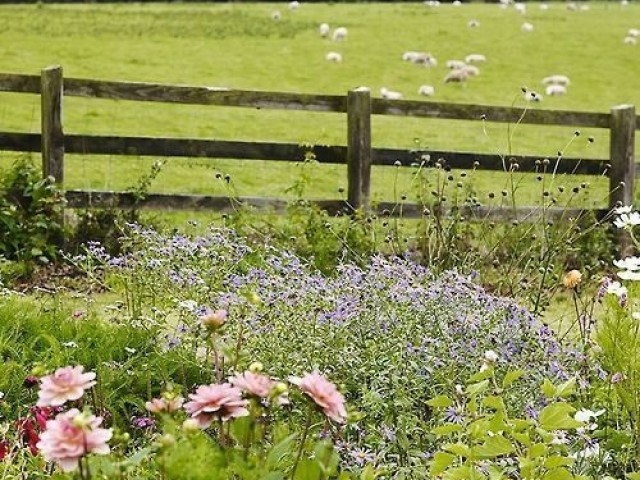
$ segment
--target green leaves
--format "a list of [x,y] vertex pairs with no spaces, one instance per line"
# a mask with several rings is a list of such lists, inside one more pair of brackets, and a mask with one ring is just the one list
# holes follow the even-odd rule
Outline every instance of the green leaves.
[[577,409],[566,403],[560,402],[556,402],[546,406],[540,413],[539,419],[540,427],[547,431],[560,430],[569,430],[583,426],[583,424],[575,419],[571,416]]

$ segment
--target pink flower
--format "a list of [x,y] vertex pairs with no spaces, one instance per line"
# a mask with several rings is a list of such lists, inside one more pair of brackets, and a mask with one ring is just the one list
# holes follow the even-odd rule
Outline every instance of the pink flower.
[[41,378],[41,383],[37,405],[41,407],[48,406],[59,406],[70,400],[77,400],[82,397],[85,391],[97,383],[94,380],[96,376],[94,372],[83,373],[84,367],[80,366],[73,367],[69,366],[56,370],[54,374]]
[[163,397],[161,398],[154,398],[150,401],[146,402],[145,405],[146,409],[153,413],[168,412],[172,412],[176,411],[182,407],[184,401],[184,397],[177,397],[169,399]]
[[339,392],[334,384],[330,382],[322,375],[316,371],[314,372],[306,374],[301,378],[297,377],[290,377],[289,381],[296,385],[318,405],[328,417],[339,423],[343,423],[346,419],[347,414],[345,406],[345,397]]
[[234,386],[239,388],[246,394],[261,398],[266,399],[273,395],[278,405],[283,405],[289,403],[286,390],[278,391],[276,388],[277,383],[267,376],[262,374],[247,371],[241,374],[237,374],[233,377],[229,378],[229,382]]
[[249,401],[241,399],[242,391],[228,383],[199,386],[194,394],[189,395],[190,401],[184,405],[185,410],[197,421],[202,429],[208,428],[214,420],[219,419],[225,421],[235,417],[247,416],[250,412],[245,408]]
[[88,453],[108,454],[110,449],[107,443],[112,436],[111,429],[98,428],[103,419],[88,413],[82,413],[77,409],[72,409],[67,412],[57,415],[55,419],[47,421],[46,430],[41,434],[41,438],[37,445],[46,461],[55,461],[64,472],[75,470],[81,458]]

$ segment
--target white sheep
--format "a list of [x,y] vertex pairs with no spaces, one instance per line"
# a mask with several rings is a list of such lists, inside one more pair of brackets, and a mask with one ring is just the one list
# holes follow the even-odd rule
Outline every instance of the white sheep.
[[478,20],[472,19],[473,20],[469,20],[467,25],[471,28],[475,28],[480,26],[480,22]]
[[342,41],[346,39],[348,34],[347,28],[345,27],[340,27],[336,28],[333,34],[332,39],[334,41]]
[[458,83],[466,81],[468,78],[468,72],[463,69],[454,69],[446,75],[444,79],[444,83],[449,83],[454,82]]
[[581,5],[580,5],[579,9],[581,10],[579,11],[588,11],[590,10],[590,6],[588,5],[583,5],[585,4]]
[[452,3],[453,6],[457,7],[461,6],[462,2],[459,0],[454,0]]
[[281,15],[280,11],[276,10],[272,12],[271,15],[272,20],[277,21],[278,21],[281,19]]
[[482,63],[486,61],[486,59],[485,55],[479,54],[470,54],[465,57],[465,63],[469,64],[472,63]]
[[542,95],[541,95],[534,91],[527,91],[524,93],[524,97],[525,101],[530,102],[541,102],[543,99]]
[[436,58],[429,53],[415,52],[416,54],[410,61],[415,64],[419,65],[423,65],[428,68],[435,67],[438,63]]
[[424,3],[426,6],[433,7],[439,7],[440,5],[440,1],[438,0],[425,0]]
[[568,4],[567,2],[566,9],[569,11],[574,11],[578,10],[578,6],[573,2],[569,2]]
[[562,95],[566,94],[567,90],[565,85],[556,84],[553,84],[546,86],[545,92],[547,96],[553,96]]
[[300,6],[300,5],[299,1],[295,0],[293,0],[289,2],[288,6],[289,10],[298,10]]
[[329,24],[325,23],[322,23],[319,28],[319,32],[321,37],[324,38],[328,37],[328,36],[330,32],[330,28]]
[[419,55],[420,55],[420,52],[412,51],[405,51],[402,56],[402,60],[405,61],[413,62],[415,58]]
[[429,85],[421,85],[418,90],[418,94],[424,96],[433,96],[435,93],[435,89],[433,86]]
[[453,70],[457,70],[462,68],[467,65],[464,61],[458,60],[448,60],[446,63],[446,67]]
[[467,76],[477,76],[481,73],[480,72],[479,68],[473,65],[466,65],[461,69],[467,73]]
[[561,85],[566,87],[566,86],[570,85],[570,80],[567,76],[563,75],[553,75],[546,77],[542,80],[542,84],[545,85]]
[[628,0],[621,0],[621,2],[620,3],[622,7],[624,7],[628,6],[629,3]]
[[518,2],[519,3],[514,3],[514,8],[515,10],[523,15],[525,15],[527,9],[526,4]]
[[534,30],[534,26],[530,23],[528,22],[524,22],[521,27],[521,31],[526,32],[531,32]]
[[402,98],[402,94],[399,92],[388,90],[387,88],[383,87],[380,89],[380,93],[383,98],[393,100],[398,100]]
[[549,5],[546,3],[542,3],[539,5],[539,9],[545,11],[547,11],[549,9]]
[[640,35],[640,29],[634,28],[632,28],[628,30],[628,34],[626,35],[633,37],[639,37]]
[[636,45],[637,43],[637,38],[632,36],[626,36],[624,39],[624,43],[630,45]]
[[326,60],[332,62],[337,63],[341,63],[342,61],[342,56],[340,53],[331,51],[332,52],[328,52],[326,56]]

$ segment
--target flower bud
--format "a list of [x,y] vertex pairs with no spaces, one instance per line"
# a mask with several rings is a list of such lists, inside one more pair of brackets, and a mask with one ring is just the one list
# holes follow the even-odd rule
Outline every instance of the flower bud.
[[200,427],[198,421],[193,418],[187,418],[182,424],[182,429],[184,433],[191,434],[200,431]]
[[201,317],[201,322],[204,327],[211,331],[217,330],[223,327],[226,322],[227,316],[227,310],[218,310],[216,311],[209,311]]
[[173,446],[176,442],[176,441],[175,437],[171,434],[167,433],[158,437],[157,440],[158,444],[162,447],[168,447]]
[[260,362],[252,362],[249,367],[249,371],[253,373],[259,373],[263,371],[264,369],[264,367],[262,363]]

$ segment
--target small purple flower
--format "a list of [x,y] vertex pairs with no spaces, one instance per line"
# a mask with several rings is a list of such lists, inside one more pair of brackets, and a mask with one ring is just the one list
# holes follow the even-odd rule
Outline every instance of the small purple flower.
[[373,453],[363,448],[359,448],[353,450],[349,452],[349,456],[354,460],[355,464],[361,467],[373,462],[374,458],[375,458]]
[[131,424],[134,428],[141,429],[149,429],[155,427],[155,421],[153,418],[142,416],[135,416],[131,418]]

